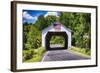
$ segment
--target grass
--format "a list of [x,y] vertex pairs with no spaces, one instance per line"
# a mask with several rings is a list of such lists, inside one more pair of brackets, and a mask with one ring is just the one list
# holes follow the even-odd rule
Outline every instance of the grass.
[[37,62],[41,61],[41,56],[37,55],[34,55],[31,59],[23,61],[26,62],[30,63],[29,62],[31,63],[32,62]]
[[89,49],[83,48],[73,47],[69,50],[76,52],[77,52],[84,55],[85,56],[86,56],[90,57],[91,55],[91,50]]
[[45,52],[45,49],[42,47],[41,47],[37,49],[24,50],[23,51],[23,62],[29,62],[27,63],[32,62],[37,62],[41,61],[42,57],[42,56]]

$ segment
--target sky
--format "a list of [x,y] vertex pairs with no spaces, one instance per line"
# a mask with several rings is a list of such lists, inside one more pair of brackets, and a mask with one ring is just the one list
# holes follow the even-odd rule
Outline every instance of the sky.
[[46,11],[33,10],[23,10],[23,24],[24,22],[33,23],[34,24],[38,19],[39,16],[42,15],[45,17],[49,15],[52,15],[58,17],[59,16],[59,12]]

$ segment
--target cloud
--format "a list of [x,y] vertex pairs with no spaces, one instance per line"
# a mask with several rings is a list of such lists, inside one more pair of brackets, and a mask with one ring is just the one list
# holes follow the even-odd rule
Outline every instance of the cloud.
[[29,15],[27,11],[24,11],[23,14],[23,18],[28,19],[33,19],[33,18],[30,14]]
[[59,17],[59,13],[57,12],[48,12],[43,16],[46,17],[49,15],[50,15],[54,16]]
[[26,11],[23,12],[23,17],[24,21],[22,22],[26,22],[26,21],[30,23],[35,23],[38,18],[38,16],[32,16]]

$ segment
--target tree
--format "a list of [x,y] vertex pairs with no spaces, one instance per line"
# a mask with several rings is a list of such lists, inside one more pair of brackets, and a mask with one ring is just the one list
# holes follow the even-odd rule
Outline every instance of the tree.
[[[77,13],[65,12],[61,12],[59,20],[60,20],[60,22],[68,28],[70,28],[72,31],[72,45],[75,46],[83,48],[90,48],[90,42],[91,38],[90,40],[91,34],[91,29],[90,31],[91,27],[90,18],[91,15],[88,13]],[[86,38],[87,37],[89,38]]]
[[46,20],[43,15],[42,15],[38,17],[38,19],[35,24],[35,27],[39,29],[40,31],[44,29],[47,25],[46,24]]
[[29,48],[37,48],[42,45],[39,45],[38,47],[33,44],[37,44],[36,41],[37,38],[41,44],[41,32],[45,27],[46,29],[49,25],[53,24],[53,23],[58,21],[62,23],[62,25],[66,26],[67,28],[71,29],[72,37],[72,45],[77,47],[84,48],[91,48],[91,14],[89,13],[83,13],[67,12],[60,12],[60,16],[58,17],[54,16],[50,16],[50,15],[46,17],[42,16],[44,15],[39,16],[37,21],[35,22],[37,23],[32,24],[32,23],[30,24],[26,22],[25,24],[24,22],[23,32],[24,46],[26,49]]
[[[33,25],[35,24],[30,24],[32,25],[24,25],[24,29],[23,27],[24,32],[23,36],[24,44],[24,49],[29,49],[36,48],[34,44],[35,44],[36,38],[38,38],[41,42],[41,34],[39,30]],[[38,45],[41,46],[41,44]]]

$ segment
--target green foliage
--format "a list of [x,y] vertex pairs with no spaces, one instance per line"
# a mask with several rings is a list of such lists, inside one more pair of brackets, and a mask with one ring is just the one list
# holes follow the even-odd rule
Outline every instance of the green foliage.
[[[24,23],[24,30],[23,28],[24,32],[23,36],[24,42],[24,47],[23,48],[24,50],[27,49],[37,48],[41,46],[41,36],[40,32],[35,26],[31,25],[25,25]],[[36,40],[39,40],[39,43],[36,42]],[[38,46],[34,45],[36,44],[40,44]]]
[[48,16],[47,15],[46,20],[48,26],[52,24],[57,21],[57,17],[55,16]]
[[[91,17],[90,19],[91,15],[90,13],[77,13],[71,12],[73,13],[69,12],[60,12],[60,16],[58,17],[54,16],[50,16],[50,15],[46,17],[42,16],[44,15],[39,16],[37,21],[35,22],[37,23],[31,24],[25,23],[24,26],[24,44],[25,42],[24,47],[24,49],[33,48],[37,48],[41,46],[41,32],[42,30],[50,25],[55,22],[58,21],[62,23],[62,25],[65,25],[66,27],[71,29],[72,31],[71,30],[72,36],[72,45],[75,46],[83,48],[91,48]],[[39,43],[36,42],[38,38],[39,42]],[[55,38],[55,42],[58,42],[60,41],[57,41]],[[28,45],[29,43],[30,45],[30,46]],[[52,43],[54,42],[53,40]]]
[[37,62],[41,61],[41,56],[37,55],[34,55],[34,57],[30,59],[25,61],[25,62],[29,62],[27,63],[32,62]]
[[30,50],[23,50],[23,62],[30,59],[34,56],[34,50],[32,49]]
[[37,20],[35,24],[34,25],[34,26],[41,31],[45,28],[52,24],[53,23],[59,20],[58,19],[56,16],[49,16],[45,17],[42,15],[38,17],[38,22]]
[[42,56],[45,52],[45,49],[42,47],[41,47],[37,49],[24,50],[23,51],[23,62],[36,62],[41,61],[42,57]]
[[[84,53],[85,53],[89,55],[90,55],[91,51],[90,53],[91,47],[91,14],[89,13],[83,13],[67,12],[60,12],[60,16],[58,17],[54,16],[50,16],[50,15],[46,17],[42,16],[44,15],[39,16],[37,21],[33,24],[34,23],[27,23],[27,22],[23,24],[23,59],[24,57],[23,61],[27,62],[25,61],[29,62],[33,61],[33,62],[38,60],[39,61],[41,57],[40,55],[44,54],[42,53],[45,52],[42,48],[42,51],[41,49],[37,49],[41,47],[41,41],[42,43],[41,36],[41,31],[46,28],[50,25],[53,24],[53,23],[58,21],[59,22],[63,25],[70,29],[71,29],[72,37],[72,45],[78,47],[83,48],[81,49],[73,49]],[[54,37],[52,37],[50,41],[50,44],[64,44],[64,38]],[[34,53],[29,52],[31,49],[33,52]],[[85,49],[86,48],[88,49]]]
[[91,50],[86,48],[84,48],[72,47],[71,50],[82,53],[82,54],[89,55],[90,57],[91,53]]
[[91,38],[91,18],[90,20],[91,15],[88,13],[77,13],[65,12],[61,12],[59,20],[61,23],[72,30],[72,45],[75,46],[83,48],[90,48],[90,47],[91,42],[90,44],[91,40],[90,42]]
[[50,44],[57,44],[65,46],[64,45],[65,41],[64,43],[65,40],[64,37],[60,36],[52,36],[50,42]]
[[46,27],[47,27],[46,20],[44,17],[44,15],[43,17],[42,15],[38,17],[38,21],[36,21],[36,24],[35,22],[34,26],[41,31],[42,30]]
[[38,56],[39,54],[41,56],[46,50],[42,47],[41,46],[38,50],[37,54],[38,52]]

